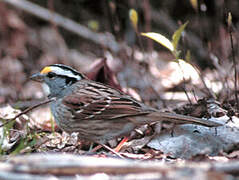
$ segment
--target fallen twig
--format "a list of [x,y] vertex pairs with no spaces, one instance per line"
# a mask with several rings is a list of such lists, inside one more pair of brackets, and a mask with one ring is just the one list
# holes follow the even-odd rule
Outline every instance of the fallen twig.
[[14,117],[10,119],[6,119],[5,118],[6,122],[0,125],[0,127],[2,127],[11,122],[15,120],[21,116],[36,108],[40,106],[48,103],[56,99],[53,98],[51,99],[49,99],[45,101],[39,103],[31,107],[30,107],[18,114]]
[[112,35],[101,33],[96,33],[85,27],[57,13],[52,12],[40,6],[28,1],[24,0],[4,0],[2,1],[13,6],[17,8],[25,11],[44,20],[51,22],[53,22],[57,25],[84,38],[92,41],[97,44],[102,45],[108,48],[112,51],[116,53],[121,49],[120,45],[117,43]]
[[[211,162],[197,162],[177,160],[174,164],[165,162],[153,161],[146,162],[144,161],[134,161],[126,159],[108,158],[104,158],[88,156],[82,156],[71,154],[57,154],[49,153],[47,154],[34,154],[11,157],[7,162],[0,163],[0,178],[9,180],[12,179],[55,179],[101,179],[105,177],[109,179],[142,179],[142,177],[148,177],[145,179],[162,179],[162,175],[166,179],[198,179],[198,177],[210,177],[207,179],[218,179],[218,177],[223,177],[220,179],[228,179],[228,174],[233,175],[238,175],[239,169],[239,164],[238,160],[226,162],[228,163],[215,161]],[[229,179],[233,179],[233,177],[229,175]]]

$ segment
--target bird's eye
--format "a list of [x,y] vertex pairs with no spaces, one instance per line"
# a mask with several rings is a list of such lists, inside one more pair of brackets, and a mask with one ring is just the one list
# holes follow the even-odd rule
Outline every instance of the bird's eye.
[[47,75],[48,78],[54,78],[56,74],[52,72],[49,72]]

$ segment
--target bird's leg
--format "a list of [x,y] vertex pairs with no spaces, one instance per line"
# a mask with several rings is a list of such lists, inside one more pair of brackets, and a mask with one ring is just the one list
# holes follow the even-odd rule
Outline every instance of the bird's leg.
[[113,149],[104,144],[102,144],[98,142],[97,143],[106,149],[110,151],[114,154],[123,159],[125,159],[125,158]]
[[114,151],[119,152],[126,141],[127,142],[129,139],[130,138],[126,136],[122,139],[124,140],[120,140],[122,141],[116,146],[118,147],[114,148]]
[[97,145],[97,146],[93,148],[93,141],[92,143],[89,151],[91,152],[95,152],[103,147],[102,146],[102,145],[98,143],[100,145]]
[[[99,142],[94,142],[98,144],[95,148],[91,149],[93,148],[91,148],[90,152],[95,152],[103,147],[104,148],[110,151],[114,154],[123,159],[124,159],[124,157],[118,153],[118,152],[104,144]],[[93,143],[92,144],[93,146]]]

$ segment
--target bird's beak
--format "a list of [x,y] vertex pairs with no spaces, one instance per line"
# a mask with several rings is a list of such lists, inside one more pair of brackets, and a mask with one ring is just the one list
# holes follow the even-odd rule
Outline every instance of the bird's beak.
[[31,80],[39,82],[43,82],[44,76],[44,75],[40,73],[35,73],[37,74],[33,74],[30,78]]

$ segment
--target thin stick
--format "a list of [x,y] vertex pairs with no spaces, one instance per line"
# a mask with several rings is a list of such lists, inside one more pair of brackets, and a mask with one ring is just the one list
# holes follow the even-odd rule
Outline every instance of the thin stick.
[[45,101],[39,103],[33,106],[28,108],[17,115],[13,118],[9,119],[6,119],[7,122],[4,123],[0,125],[0,127],[2,127],[7,124],[15,120],[21,116],[36,108],[40,106],[48,103],[56,99],[53,98],[51,99],[49,99]]
[[183,81],[183,90],[190,104],[191,106],[192,104],[192,102],[190,98],[186,89],[186,79],[185,78],[183,69],[179,61],[179,59],[177,59],[177,63],[180,69],[183,76],[182,75]]
[[191,64],[195,70],[196,70],[199,75],[200,79],[202,82],[204,87],[207,91],[209,96],[215,99],[216,99],[216,97],[214,93],[208,88],[202,74],[200,70],[199,71],[199,67],[198,69],[197,66],[193,64]]
[[[142,6],[144,14],[145,26],[145,32],[151,32],[151,6],[149,0],[143,0],[143,8]],[[147,38],[147,50],[151,52],[153,49],[153,41],[151,39]]]
[[233,42],[232,33],[232,28],[230,25],[229,27],[230,41],[232,53],[232,57],[234,69],[234,76],[235,82],[234,80],[235,95],[236,102],[237,106],[237,110],[239,110],[238,96],[237,93],[237,83],[238,79],[237,72],[236,64],[235,55]]

